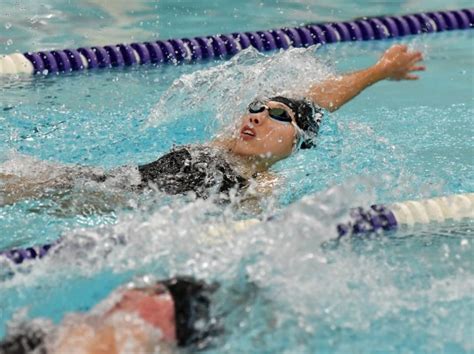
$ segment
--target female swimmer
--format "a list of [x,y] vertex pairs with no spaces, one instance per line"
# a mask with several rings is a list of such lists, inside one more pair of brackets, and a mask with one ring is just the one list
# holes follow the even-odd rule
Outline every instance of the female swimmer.
[[[153,162],[137,167],[135,177],[129,180],[130,187],[134,190],[153,188],[171,194],[180,194],[193,191],[199,197],[208,197],[211,192],[227,193],[232,189],[244,189],[249,185],[249,181],[265,173],[275,163],[290,156],[295,150],[313,147],[324,110],[335,111],[356,96],[366,88],[382,80],[415,80],[419,77],[413,73],[426,68],[418,63],[422,60],[422,54],[417,51],[411,51],[404,45],[393,45],[382,56],[376,64],[366,69],[341,76],[335,77],[311,87],[304,98],[300,99],[279,96],[256,100],[249,104],[248,111],[242,117],[239,127],[231,137],[215,140],[203,145],[179,146]],[[63,169],[62,173],[35,181],[20,178],[11,174],[0,174],[0,180],[4,180],[0,188],[0,205],[13,203],[20,199],[41,196],[52,190],[68,190],[78,178],[89,179],[100,183],[114,178],[114,171],[100,171],[84,167],[76,166]]]

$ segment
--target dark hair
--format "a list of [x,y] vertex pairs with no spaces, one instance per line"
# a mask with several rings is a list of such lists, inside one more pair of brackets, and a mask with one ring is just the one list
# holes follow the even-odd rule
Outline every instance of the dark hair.
[[323,114],[322,109],[314,104],[313,102],[306,99],[297,100],[281,96],[276,96],[269,99],[270,101],[274,101],[282,103],[289,107],[294,112],[296,123],[300,129],[304,131],[306,136],[304,138],[300,146],[301,149],[307,149],[313,147],[315,144],[313,140],[317,135]]
[[159,282],[166,286],[172,295],[174,302],[176,326],[177,344],[183,347],[193,345],[203,349],[210,341],[210,336],[218,331],[215,319],[211,317],[211,302],[210,295],[219,287],[215,284],[210,285],[202,281],[189,277],[178,277]]
[[44,344],[44,340],[46,335],[44,331],[38,328],[36,328],[25,323],[19,326],[15,331],[15,333],[8,335],[4,340],[0,342],[0,354],[28,354],[34,352],[40,354],[47,354],[46,349]]

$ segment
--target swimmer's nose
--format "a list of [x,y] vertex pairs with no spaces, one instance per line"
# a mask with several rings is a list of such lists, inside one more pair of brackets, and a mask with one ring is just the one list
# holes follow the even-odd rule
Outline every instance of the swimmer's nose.
[[255,125],[260,125],[262,121],[262,119],[258,117],[254,116],[255,117],[250,117],[250,123],[254,124]]

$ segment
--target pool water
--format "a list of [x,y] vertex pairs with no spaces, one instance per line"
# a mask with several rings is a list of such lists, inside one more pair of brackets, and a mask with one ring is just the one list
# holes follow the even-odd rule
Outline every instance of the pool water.
[[[381,82],[335,113],[325,116],[316,149],[300,152],[272,168],[280,180],[273,195],[260,200],[260,213],[187,197],[172,197],[154,193],[144,195],[124,194],[119,206],[112,200],[104,206],[90,202],[90,195],[112,197],[122,192],[114,186],[78,184],[76,194],[26,201],[0,207],[0,249],[66,240],[56,255],[28,265],[14,266],[0,261],[0,284],[0,337],[6,332],[4,326],[20,308],[27,308],[29,317],[43,316],[59,321],[66,312],[87,310],[116,286],[136,275],[155,274],[158,278],[183,273],[222,283],[215,300],[226,331],[209,352],[355,353],[418,352],[463,353],[474,352],[473,249],[472,223],[468,221],[432,225],[335,244],[335,225],[344,217],[349,207],[469,192],[473,192],[473,131],[474,63],[472,30],[404,38],[401,42],[424,52],[427,70],[417,82]],[[46,77],[0,77],[0,172],[11,171],[33,177],[43,168],[50,171],[64,164],[94,166],[108,169],[122,166],[126,178],[127,167],[154,160],[175,145],[207,141],[232,123],[255,95],[305,91],[305,87],[332,72],[355,70],[371,64],[393,41],[338,44],[264,55],[248,50],[225,62],[156,67],[151,66]],[[153,1],[117,2],[117,7],[97,0],[70,3],[48,0],[46,4],[13,2],[1,16],[0,49],[5,52],[74,47],[84,44],[102,44],[280,27],[327,20],[342,20],[362,16],[469,7],[468,1],[417,3],[330,2],[244,1],[238,4]],[[258,224],[242,232],[231,228],[236,219],[277,214],[275,220]],[[229,231],[214,237],[207,231],[210,224],[224,225]]]

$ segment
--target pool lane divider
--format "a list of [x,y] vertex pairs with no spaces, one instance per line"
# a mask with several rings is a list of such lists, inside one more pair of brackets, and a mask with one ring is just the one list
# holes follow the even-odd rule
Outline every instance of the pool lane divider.
[[[458,221],[465,219],[474,219],[474,193],[468,193],[428,199],[399,202],[389,205],[373,205],[369,208],[355,208],[351,210],[348,221],[337,225],[337,239],[360,236],[388,231],[392,231],[402,228],[410,228],[416,225],[442,223],[449,220]],[[0,257],[5,257],[15,264],[20,264],[24,262],[43,258],[61,242],[60,238],[56,243],[25,248],[17,248],[6,251],[0,253]],[[224,236],[230,232],[241,232],[250,227],[260,223],[260,220],[254,218],[237,222],[230,225],[223,225],[213,226],[208,230],[209,236]]]
[[251,46],[262,52],[293,47],[306,47],[317,44],[324,44],[340,42],[378,40],[428,33],[469,29],[474,28],[474,7],[457,10],[418,13],[398,16],[365,17],[349,21],[308,24],[303,26],[251,32],[239,32],[189,38],[162,40],[137,43],[87,47],[72,49],[19,53],[0,56],[0,74],[37,74],[41,75],[56,74],[93,69],[134,66],[134,65],[191,62],[213,59],[228,58]]
[[436,222],[441,223],[448,220],[459,221],[463,219],[474,219],[474,193],[461,194],[448,196],[415,201],[416,200],[395,203],[387,206],[381,205],[373,205],[369,208],[355,208],[351,210],[350,219],[348,222],[337,225],[338,238],[349,236],[354,236],[383,231],[395,230],[403,226],[412,227],[417,224],[430,224]]

